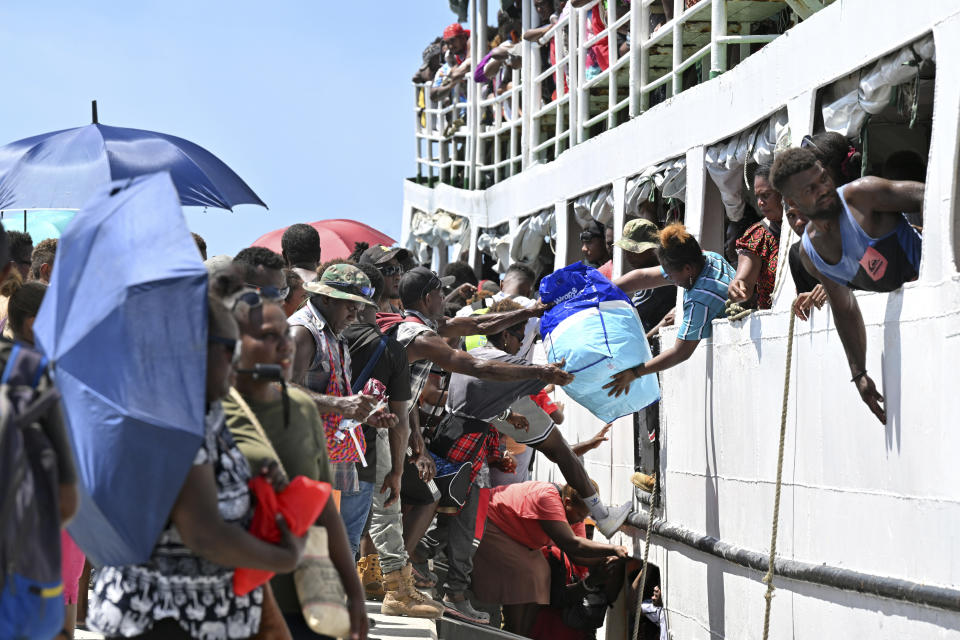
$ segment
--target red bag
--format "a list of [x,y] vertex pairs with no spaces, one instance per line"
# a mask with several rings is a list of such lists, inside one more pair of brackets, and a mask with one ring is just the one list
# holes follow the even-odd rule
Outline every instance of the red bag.
[[[281,513],[292,533],[297,536],[305,535],[309,527],[315,523],[331,494],[331,484],[312,480],[304,476],[298,476],[292,480],[287,488],[278,495],[267,479],[259,475],[250,481],[249,486],[257,502],[249,533],[265,541],[275,543],[280,541],[281,535],[275,519],[277,513]],[[234,571],[233,586],[236,595],[244,596],[273,577],[274,572],[245,568],[238,568]]]

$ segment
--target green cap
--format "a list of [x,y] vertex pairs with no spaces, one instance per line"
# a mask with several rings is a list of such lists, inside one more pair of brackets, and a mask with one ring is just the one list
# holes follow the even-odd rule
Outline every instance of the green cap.
[[359,268],[350,264],[340,263],[332,265],[325,270],[319,280],[303,285],[304,290],[313,295],[322,295],[334,298],[358,302],[372,306],[376,306],[372,299],[374,293],[374,289],[367,275]]
[[655,249],[660,247],[659,236],[659,231],[654,223],[645,219],[633,219],[626,223],[623,230],[621,238],[617,240],[614,244],[626,251],[633,253],[642,253],[650,249]]

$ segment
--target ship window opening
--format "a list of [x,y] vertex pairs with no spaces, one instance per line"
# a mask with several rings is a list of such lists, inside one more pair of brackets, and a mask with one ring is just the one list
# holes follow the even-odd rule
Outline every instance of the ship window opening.
[[531,267],[536,275],[536,287],[543,277],[553,272],[555,263],[556,239],[557,234],[556,213],[555,207],[547,207],[534,214],[521,219],[511,242],[510,251],[510,260],[511,264],[519,262]]
[[[823,88],[818,91],[815,132],[835,132],[844,136],[855,152],[833,168],[843,183],[868,175],[895,180],[926,181],[926,168],[931,138],[936,66],[933,35],[927,35]],[[922,226],[922,215],[907,215],[912,225]]]
[[501,274],[505,273],[509,262],[510,248],[509,222],[504,222],[496,226],[479,229],[478,240],[478,247],[480,255],[480,279],[499,282]]
[[[663,633],[659,625],[666,624],[666,615],[659,615],[664,609],[664,595],[660,568],[652,563],[648,563],[648,568],[642,595],[642,610],[643,614],[640,623],[639,636],[640,640],[658,640],[662,637],[669,637],[669,633]],[[637,612],[636,601],[640,587],[641,577],[641,568],[630,571],[629,613],[630,631],[634,629],[636,610]]]
[[612,275],[612,245],[614,233],[612,227],[614,202],[612,186],[606,185],[598,189],[579,196],[569,203],[568,210],[569,220],[568,224],[569,238],[566,265],[581,261],[596,268],[609,277]]

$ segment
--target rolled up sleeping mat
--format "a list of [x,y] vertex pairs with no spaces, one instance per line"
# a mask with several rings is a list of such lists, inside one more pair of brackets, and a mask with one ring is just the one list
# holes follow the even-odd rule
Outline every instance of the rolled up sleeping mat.
[[307,544],[301,561],[294,573],[294,581],[303,616],[308,626],[316,633],[337,638],[348,638],[350,633],[350,620],[346,602],[346,596],[338,574],[329,556],[327,532],[324,527],[311,526],[308,532]]

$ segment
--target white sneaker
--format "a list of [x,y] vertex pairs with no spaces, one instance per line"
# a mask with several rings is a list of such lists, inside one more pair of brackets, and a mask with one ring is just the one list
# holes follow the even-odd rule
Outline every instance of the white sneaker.
[[628,516],[633,510],[632,502],[628,502],[616,507],[609,507],[607,517],[602,519],[596,520],[597,524],[597,528],[603,535],[609,539],[614,535],[625,521]]

